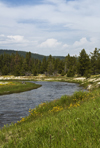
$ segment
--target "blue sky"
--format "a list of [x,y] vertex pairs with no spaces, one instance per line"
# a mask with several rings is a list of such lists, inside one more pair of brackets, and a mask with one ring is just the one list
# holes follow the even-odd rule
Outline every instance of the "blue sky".
[[28,5],[34,5],[43,3],[43,1],[41,0],[0,0],[2,2],[10,6],[15,6]]
[[76,55],[78,56],[80,51],[84,48],[88,54],[93,51],[95,47],[100,48],[100,11],[99,7],[100,5],[100,1],[98,0],[96,2],[93,0],[0,0],[0,49],[9,49],[25,51],[31,51],[32,53],[36,53],[46,55],[60,55],[65,56],[69,53],[71,55]]

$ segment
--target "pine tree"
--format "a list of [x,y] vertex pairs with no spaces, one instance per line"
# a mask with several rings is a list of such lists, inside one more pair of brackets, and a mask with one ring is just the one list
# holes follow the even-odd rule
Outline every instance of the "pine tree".
[[85,50],[84,48],[83,50],[81,50],[78,60],[77,70],[80,75],[83,76],[87,70],[88,74],[89,73],[91,72],[90,68],[91,70],[90,60],[88,55]]
[[52,61],[49,61],[47,69],[48,74],[51,75],[53,74],[54,70],[54,66]]
[[14,68],[14,74],[15,76],[19,76],[20,75],[20,71],[22,66],[22,63],[20,55],[19,55],[17,51],[16,53],[14,61],[14,65],[15,63]]
[[58,73],[61,74],[64,69],[64,61],[62,60],[60,60],[58,64]]
[[47,62],[46,57],[44,57],[41,64],[41,68],[40,69],[42,74],[46,72],[47,72]]
[[9,71],[8,66],[6,65],[4,65],[2,70],[2,74],[5,75],[7,75]]
[[68,54],[65,59],[65,72],[68,72],[69,70],[69,69],[73,71],[76,71],[77,60],[76,57],[73,56],[73,57]]
[[100,56],[99,49],[98,51],[96,47],[93,53],[91,51],[91,69],[93,74],[99,73],[100,71],[100,65],[99,67],[100,63]]

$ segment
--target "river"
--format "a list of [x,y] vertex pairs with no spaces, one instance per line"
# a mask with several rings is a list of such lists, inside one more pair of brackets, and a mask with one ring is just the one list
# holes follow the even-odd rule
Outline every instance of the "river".
[[80,87],[79,86],[79,85],[74,83],[60,82],[50,82],[38,81],[36,82],[32,81],[32,83],[40,84],[43,86],[41,87],[33,90],[20,93],[16,93],[7,95],[4,95],[0,96],[0,127],[2,127],[6,124],[11,124],[11,122],[15,122],[14,123],[20,120],[22,116],[23,117],[24,117],[28,115],[29,108],[33,109],[34,108],[40,104],[41,102],[45,102],[48,101],[48,102],[61,97],[63,95],[71,95],[76,91],[82,90],[84,88]]

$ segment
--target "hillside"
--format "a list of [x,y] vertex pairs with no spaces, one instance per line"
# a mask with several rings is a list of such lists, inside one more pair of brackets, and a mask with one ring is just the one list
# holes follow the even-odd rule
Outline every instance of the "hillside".
[[[13,53],[14,55],[17,51],[18,53],[18,54],[25,57],[25,56],[27,52],[23,51],[9,50],[4,49],[0,49],[0,55],[6,53],[11,55]],[[31,53],[31,55],[34,59],[38,59],[42,61],[45,56],[48,60],[48,56],[46,56],[34,53]],[[61,60],[65,58],[64,56],[52,56],[55,58],[60,58]]]

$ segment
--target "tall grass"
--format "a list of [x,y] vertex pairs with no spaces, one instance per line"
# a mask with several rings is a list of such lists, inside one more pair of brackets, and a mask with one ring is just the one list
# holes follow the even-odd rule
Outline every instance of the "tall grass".
[[34,109],[29,109],[29,111],[30,115],[22,119],[16,123],[9,126],[6,125],[5,127],[1,129],[0,134],[0,146],[4,148],[81,148],[99,148],[100,146],[100,93],[100,89],[98,89],[91,92],[77,92],[72,96],[62,96],[61,99],[58,99],[51,102],[42,103]]

